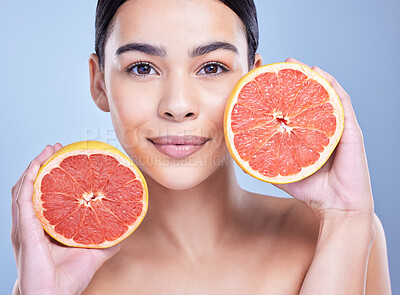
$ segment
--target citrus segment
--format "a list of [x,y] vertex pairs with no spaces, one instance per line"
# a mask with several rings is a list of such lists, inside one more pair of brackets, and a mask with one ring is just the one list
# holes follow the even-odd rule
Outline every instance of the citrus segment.
[[296,181],[308,176],[320,168],[326,161],[336,146],[343,132],[344,116],[340,100],[332,86],[321,76],[307,67],[296,63],[277,63],[258,68],[250,72],[239,81],[233,91],[226,106],[224,119],[225,139],[231,155],[241,168],[251,175],[261,180],[276,183],[284,183]]
[[[85,212],[85,208],[84,207],[80,205],[78,208],[67,215],[66,218],[57,223],[54,227],[54,231],[49,230],[52,228],[47,228],[50,235],[58,240],[58,241],[62,242],[66,241],[63,239],[72,239],[77,233],[81,224],[81,222],[84,217]],[[58,239],[57,239],[56,236],[63,237]],[[53,235],[50,233],[52,231]],[[76,240],[75,243],[77,243]]]
[[104,190],[105,194],[104,200],[105,199],[112,200],[120,202],[136,202],[141,199],[143,192],[142,186],[139,180],[134,180],[123,186],[116,188],[108,187],[106,186]]
[[60,164],[60,168],[72,178],[80,187],[83,191],[87,192],[92,190],[92,173],[90,165],[89,158],[87,155],[76,155],[67,158],[63,160]]
[[[105,192],[115,190],[122,187],[136,178],[135,174],[127,167],[119,165],[113,172],[110,176],[106,181],[102,187]],[[140,190],[140,195],[142,194],[142,190]],[[140,180],[136,182],[140,183]],[[132,191],[133,194],[136,191]]]
[[99,223],[102,229],[103,229],[103,233],[106,240],[114,240],[121,236],[122,235],[128,230],[128,226],[125,224],[109,211],[106,207],[99,204],[94,204],[93,208],[96,210]]
[[45,175],[42,181],[41,190],[42,193],[50,192],[54,192],[56,193],[61,192],[68,195],[72,197],[80,196],[83,192],[81,188],[67,172],[59,168],[54,168],[49,174]]
[[271,115],[265,114],[259,111],[256,111],[242,105],[238,104],[233,108],[232,115],[233,120],[232,125],[232,129],[234,132],[238,132],[264,124],[269,122],[273,120],[273,116]]
[[93,248],[102,248],[111,246],[121,241],[132,233],[142,221],[147,210],[147,186],[141,173],[131,160],[115,148],[107,144],[94,141],[74,143],[63,148],[42,165],[34,184],[34,190],[33,201],[36,214],[41,221],[44,229],[54,238],[62,243],[71,246]]
[[239,154],[243,160],[249,160],[265,143],[269,139],[274,135],[274,125],[271,121],[257,128],[246,130],[236,134],[234,138],[234,143],[237,148]]
[[269,177],[273,177],[278,175],[279,171],[278,170],[278,162],[279,150],[280,144],[282,140],[282,133],[275,133],[251,158],[249,162],[250,167],[255,170]]
[[299,142],[297,141],[301,141],[307,146],[311,149],[319,153],[323,152],[325,145],[326,147],[329,143],[329,138],[325,134],[320,131],[316,130],[300,128],[293,128],[292,133],[294,136],[292,137],[294,141]]
[[279,81],[279,85],[280,91],[278,109],[282,111],[282,116],[284,117],[288,116],[292,105],[295,104],[296,98],[298,93],[303,87],[303,85],[307,78],[307,76],[301,72],[296,70],[290,69],[283,69],[278,72]]
[[301,112],[318,104],[320,104],[329,101],[329,96],[327,92],[323,86],[314,79],[311,78],[306,81],[298,92],[293,102],[288,108],[288,116],[292,117]]
[[332,136],[336,129],[336,118],[333,114],[333,108],[332,104],[328,103],[324,103],[309,108],[305,110],[299,114],[291,118],[288,122],[288,126],[293,127],[301,127],[319,130],[329,136]]
[[139,204],[135,204],[128,202],[116,203],[112,201],[108,200],[104,200],[103,204],[105,208],[109,210],[114,216],[124,223],[124,224],[129,225],[133,224],[140,214],[142,210],[143,206]]
[[267,72],[265,73],[261,73],[259,76],[255,77],[255,82],[256,80],[258,86],[261,90],[263,94],[261,101],[266,109],[268,110],[267,112],[273,114],[274,110],[279,108],[280,98],[280,89],[278,79],[278,74],[271,72]]
[[45,206],[44,217],[48,220],[51,225],[55,225],[67,218],[70,213],[76,210],[79,206],[77,202],[71,201],[71,196],[65,195],[58,193],[46,193],[42,194],[41,198]]
[[95,210],[90,207],[85,208],[84,216],[82,220],[78,230],[73,238],[74,242],[80,243],[86,245],[94,244],[94,245],[103,243],[105,241],[104,236],[96,215],[94,211]]
[[254,81],[250,82],[244,86],[238,97],[238,104],[240,104],[256,112],[267,113],[265,114],[272,112],[272,108],[268,108],[269,105],[264,103],[262,100],[263,100],[264,95],[258,84]]

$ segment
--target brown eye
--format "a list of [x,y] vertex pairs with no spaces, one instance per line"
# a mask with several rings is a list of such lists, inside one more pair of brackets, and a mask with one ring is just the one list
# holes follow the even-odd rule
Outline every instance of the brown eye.
[[145,74],[150,74],[151,68],[148,64],[141,64],[140,66],[139,64],[137,70],[138,74],[147,75]]
[[221,74],[225,72],[228,72],[229,70],[226,66],[218,62],[209,62],[201,67],[201,68],[197,73],[197,75],[214,75]]
[[126,71],[135,75],[140,76],[159,75],[159,74],[150,63],[144,62],[138,62],[134,64],[126,69]]
[[204,69],[204,72],[207,74],[214,74],[218,72],[218,66],[214,64],[209,64],[211,65],[207,65]]

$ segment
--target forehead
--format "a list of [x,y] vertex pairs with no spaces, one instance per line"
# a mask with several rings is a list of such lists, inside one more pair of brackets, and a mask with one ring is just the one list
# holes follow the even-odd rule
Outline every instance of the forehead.
[[187,48],[202,43],[213,41],[223,41],[232,43],[237,45],[239,51],[247,49],[246,44],[246,40],[242,23],[238,16],[228,7],[221,2],[216,0],[129,0],[120,7],[114,17],[111,27],[110,34],[107,44],[118,46],[131,42],[149,42],[162,45],[168,49],[169,44],[175,48]]

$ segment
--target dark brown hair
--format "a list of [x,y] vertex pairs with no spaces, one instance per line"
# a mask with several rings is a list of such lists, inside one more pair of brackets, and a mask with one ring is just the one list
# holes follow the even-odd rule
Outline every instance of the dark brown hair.
[[[251,68],[255,59],[255,55],[258,45],[259,34],[257,16],[256,8],[253,0],[218,0],[223,3],[236,13],[243,23],[246,33],[248,49],[248,58],[249,68]],[[99,0],[97,4],[95,26],[95,51],[99,58],[100,67],[103,68],[104,62],[104,50],[105,44],[108,38],[109,30],[109,26],[118,8],[128,0]]]

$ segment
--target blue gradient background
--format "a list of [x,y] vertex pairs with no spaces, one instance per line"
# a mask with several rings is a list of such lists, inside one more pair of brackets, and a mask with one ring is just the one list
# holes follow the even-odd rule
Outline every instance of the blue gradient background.
[[[13,2],[1,0],[0,5],[0,81],[2,113],[0,117],[1,138],[0,153],[1,172],[0,194],[2,198],[0,209],[1,252],[0,281],[1,290],[8,294],[17,276],[13,253],[9,237],[11,224],[10,207],[10,190],[28,164],[42,149],[46,144],[53,144],[58,141],[65,144],[85,139],[98,139],[120,147],[116,139],[108,113],[104,113],[97,109],[90,97],[87,60],[94,47],[94,28],[95,0],[76,1],[22,0]],[[400,164],[399,157],[400,97],[399,93],[400,63],[398,56],[400,49],[400,0],[367,1],[355,0],[339,0],[332,2],[312,0],[298,1],[293,0],[275,1],[255,0],[258,8],[260,31],[260,52],[264,58],[264,63],[283,61],[286,57],[294,57],[310,65],[316,65],[332,74],[351,96],[356,113],[364,134],[377,213],[383,224],[386,232],[393,293],[400,294],[400,253],[399,216],[400,196],[397,190]],[[272,186],[251,178],[238,169],[237,174],[241,185],[248,190],[266,194],[286,196]]]

